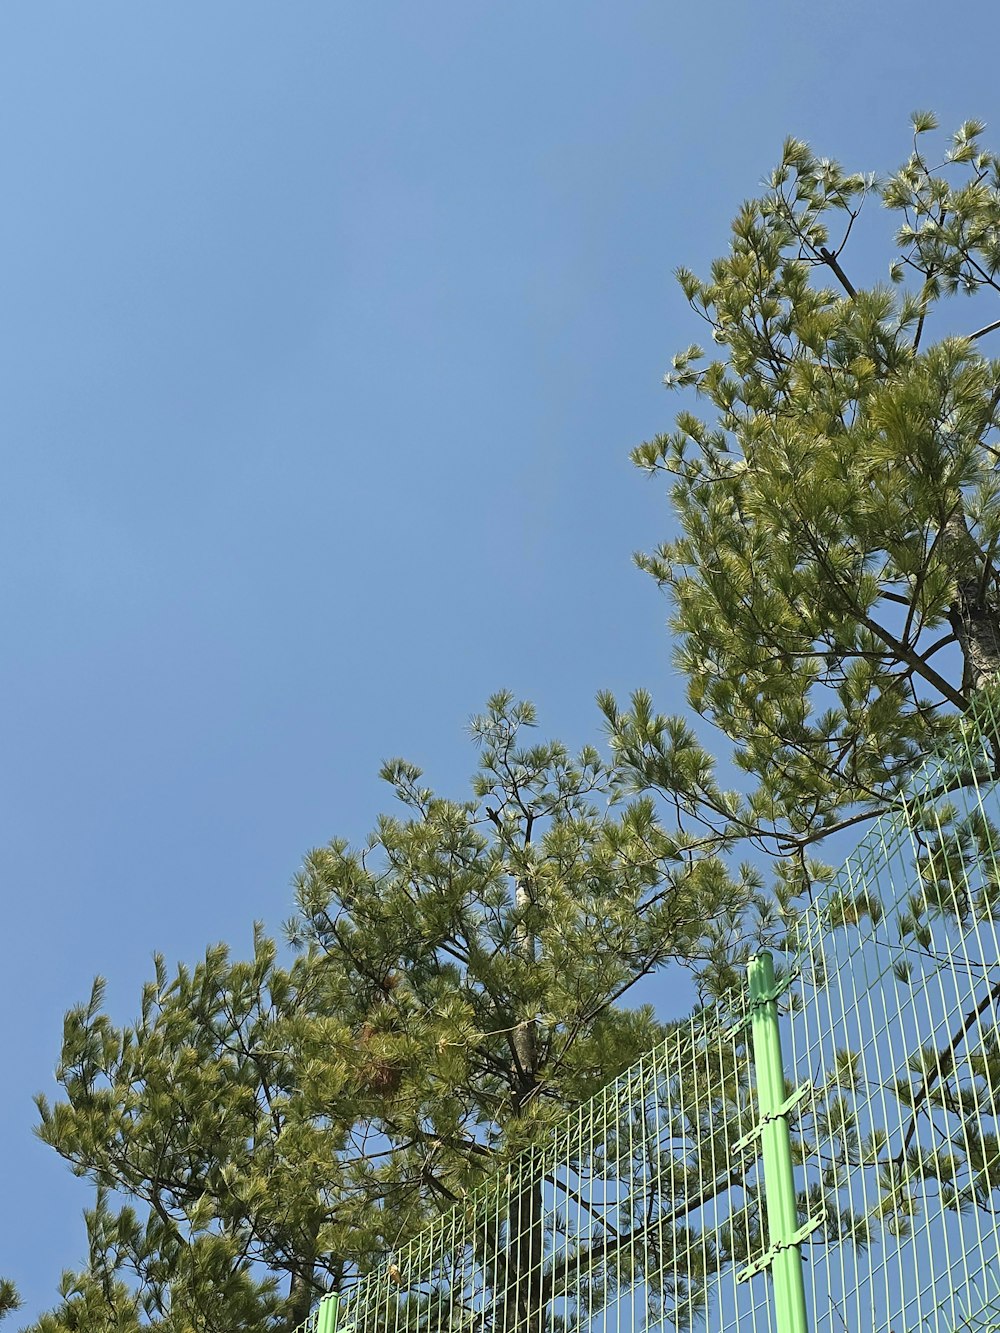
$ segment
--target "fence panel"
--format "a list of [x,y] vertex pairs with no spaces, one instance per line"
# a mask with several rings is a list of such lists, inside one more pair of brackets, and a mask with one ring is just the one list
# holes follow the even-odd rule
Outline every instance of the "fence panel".
[[[874,827],[818,902],[789,920],[786,948],[775,955],[786,1099],[779,1113],[789,1123],[808,1322],[819,1333],[902,1333],[1000,1330],[1000,1140],[1000,1024],[1000,875],[995,746],[982,738],[1000,733],[990,718],[968,727],[950,754],[931,758],[912,793]],[[751,1002],[739,996],[729,1010],[704,1011],[675,1026],[666,1041],[563,1122],[545,1145],[523,1153],[374,1272],[358,1279],[340,1298],[337,1333],[628,1333],[645,1328],[787,1333],[791,1325],[772,1299],[774,1245],[767,1229],[761,1128],[750,1037]]]
[[739,1327],[770,1329],[766,1292],[737,1291],[736,1273],[761,1246],[760,1179],[735,1148],[755,1122],[745,1027],[720,1026],[713,1014],[678,1025],[667,1041],[568,1118],[546,1146],[522,1154],[511,1167],[420,1235],[383,1269],[363,1279],[344,1299],[339,1333],[437,1333],[442,1330],[524,1333],[553,1329],[607,1329],[662,1324],[680,1329],[695,1326],[708,1314],[719,1332]]
[[789,1081],[806,1088],[796,1137],[803,1182],[799,1213],[826,1217],[805,1248],[813,1326],[817,1330],[949,1330],[1000,1327],[1000,1265],[996,1209],[1000,1205],[997,1121],[1000,1075],[997,1040],[1000,973],[996,917],[1000,902],[994,765],[977,731],[969,731],[967,742],[944,760],[931,761],[916,795],[881,822],[844,868],[824,900],[800,922],[784,1022]]

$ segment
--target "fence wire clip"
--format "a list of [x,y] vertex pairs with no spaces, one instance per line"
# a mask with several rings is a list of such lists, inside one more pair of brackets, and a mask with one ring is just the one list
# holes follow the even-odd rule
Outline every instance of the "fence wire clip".
[[720,1038],[724,1041],[728,1041],[733,1039],[747,1030],[750,1025],[751,1019],[751,1015],[747,1014],[720,1031]]
[[790,989],[793,983],[801,977],[801,969],[793,966],[780,981],[749,1003],[747,1012],[721,1031],[720,1035],[725,1040],[731,1039],[747,1029],[751,1024],[756,1010],[763,1005],[779,998]]
[[733,1151],[736,1155],[743,1153],[754,1141],[760,1137],[764,1126],[780,1118],[788,1116],[808,1095],[812,1090],[813,1086],[810,1079],[801,1085],[773,1111],[765,1114],[757,1125],[744,1136],[734,1146]]
[[778,999],[791,988],[794,982],[799,979],[801,973],[799,968],[793,967],[779,980],[775,984],[754,997],[749,1003],[750,1015],[751,1018],[754,1011],[766,1004]]
[[788,1240],[777,1243],[768,1249],[763,1256],[750,1264],[737,1274],[736,1282],[744,1282],[770,1267],[778,1255],[787,1250],[796,1248],[823,1223],[823,1218],[815,1218],[805,1224],[794,1233]]

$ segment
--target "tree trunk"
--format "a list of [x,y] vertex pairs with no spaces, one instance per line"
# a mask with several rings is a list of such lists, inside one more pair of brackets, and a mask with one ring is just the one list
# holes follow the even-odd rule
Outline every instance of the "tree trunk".
[[[508,1213],[507,1242],[503,1279],[504,1333],[543,1333],[545,1326],[542,1267],[544,1256],[541,1179],[533,1161],[524,1161],[521,1168],[526,1174],[514,1180]],[[511,1069],[512,1111],[515,1120],[534,1094],[538,1082],[539,1066],[535,1017],[534,1013],[522,1015],[512,1035],[513,1060]],[[519,882],[515,891],[515,907],[521,916],[516,947],[530,970],[537,965],[537,941],[522,918],[532,905],[532,896],[528,885]]]
[[543,1333],[546,1323],[543,1295],[542,1265],[544,1259],[541,1179],[533,1173],[519,1182],[510,1202],[508,1212],[508,1241],[504,1271],[504,1333]]
[[292,1274],[291,1279],[287,1307],[288,1311],[286,1325],[287,1333],[290,1333],[307,1319],[311,1309],[315,1292],[313,1284],[308,1278],[297,1272]]
[[[531,1097],[537,1084],[538,1068],[538,1057],[535,1028],[536,1016],[532,1013],[521,1015],[512,1035],[512,1042],[514,1058],[511,1071],[512,1107],[514,1116],[519,1115],[526,1101]],[[518,917],[516,946],[530,973],[537,965],[537,941],[525,921],[525,916],[533,904],[532,895],[527,885],[518,882],[515,892],[515,907]]]
[[286,1333],[293,1333],[308,1317],[318,1293],[315,1278],[315,1244],[318,1233],[318,1225],[311,1228],[311,1246],[299,1265],[291,1274],[287,1304],[285,1325]]
[[943,532],[943,550],[954,576],[954,598],[948,616],[963,656],[962,692],[967,698],[976,690],[1000,681],[1000,607],[998,603],[996,571],[990,566],[970,532],[963,512],[959,510],[948,519]]

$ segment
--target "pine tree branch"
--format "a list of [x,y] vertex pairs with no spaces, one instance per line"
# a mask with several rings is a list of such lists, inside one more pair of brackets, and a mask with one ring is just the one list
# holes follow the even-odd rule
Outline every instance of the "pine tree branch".
[[864,822],[877,818],[881,811],[877,810],[865,810],[823,828],[817,832],[800,837],[775,831],[774,840],[778,845],[789,849],[789,853],[802,851],[806,848],[831,836]]
[[575,1190],[566,1181],[558,1179],[554,1174],[546,1174],[544,1181],[562,1192],[580,1207],[590,1213],[601,1227],[606,1230],[616,1239],[621,1239],[620,1232],[607,1218],[602,1210],[606,1210],[610,1205],[599,1205],[584,1198],[582,1194]]
[[921,655],[921,659],[925,662],[933,655],[943,648],[951,644],[959,641],[957,636],[953,631],[941,637],[927,650]]
[[966,336],[969,341],[974,341],[990,333],[1000,329],[1000,320],[997,320]]
[[546,1274],[543,1286],[544,1303],[551,1301],[575,1273],[609,1261],[620,1251],[645,1238],[650,1231],[675,1224],[703,1207],[712,1200],[746,1183],[742,1172],[734,1170],[704,1184],[697,1193],[667,1214],[661,1215],[631,1230],[626,1234],[595,1243],[572,1255],[567,1255]]
[[1000,997],[1000,981],[998,981],[979,1004],[965,1016],[962,1023],[952,1036],[946,1046],[936,1054],[935,1068],[927,1073],[913,1100],[913,1114],[900,1151],[894,1161],[900,1166],[916,1131],[919,1105],[927,1099],[934,1084],[940,1079],[947,1077],[953,1070],[958,1049],[979,1017]]
[[895,653],[898,658],[909,666],[963,713],[968,710],[968,702],[962,693],[954,688],[947,679],[923,661],[912,645],[899,639],[861,608],[828,561],[823,550],[814,538],[808,522],[802,521],[801,530],[818,564],[822,569],[832,587],[840,592],[849,612],[877,638]]
[[852,299],[857,297],[857,292],[842,268],[836,255],[826,247],[820,245],[818,252],[823,261],[834,273],[848,294]]

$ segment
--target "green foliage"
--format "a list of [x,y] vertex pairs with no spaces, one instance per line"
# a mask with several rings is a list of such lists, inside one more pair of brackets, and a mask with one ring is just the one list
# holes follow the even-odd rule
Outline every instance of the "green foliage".
[[[637,981],[673,960],[701,970],[706,987],[723,985],[733,945],[752,919],[757,877],[725,868],[726,839],[665,826],[648,796],[627,800],[622,776],[589,747],[575,757],[557,742],[525,744],[533,710],[500,693],[472,726],[481,761],[468,800],[436,796],[415,766],[397,759],[382,768],[397,802],[360,848],[338,839],[310,854],[296,883],[297,911],[287,928],[295,953],[288,961],[258,927],[252,957],[236,961],[222,945],[171,976],[159,958],[136,1023],[118,1027],[107,1014],[100,980],[89,1002],[68,1014],[58,1075],[64,1094],[53,1106],[40,1097],[41,1136],[96,1186],[89,1265],[64,1279],[61,1306],[34,1327],[41,1333],[73,1328],[282,1330],[297,1325],[324,1289],[348,1285],[499,1167],[656,1042],[665,1030],[649,1007],[624,1005]],[[713,790],[710,764],[689,735],[674,737],[677,769],[700,790]]]
[[[694,780],[676,761],[677,720],[656,716],[649,695],[638,693],[627,710],[602,700],[616,751],[635,788],[683,800],[686,819],[773,857],[774,912],[800,941],[803,906],[820,890],[826,932],[846,939],[892,941],[885,975],[905,1006],[936,981],[936,968],[998,918],[997,831],[979,802],[970,807],[964,795],[1000,773],[1000,502],[1000,365],[987,351],[1000,333],[1000,158],[982,147],[982,123],[963,124],[936,166],[925,145],[936,119],[918,112],[909,160],[883,180],[850,172],[790,139],[763,195],[743,205],[733,224],[730,248],[704,279],[680,269],[679,285],[712,337],[678,354],[665,384],[698,398],[701,411],[679,411],[674,430],[635,449],[634,461],[649,474],[670,476],[676,535],[637,561],[669,592],[679,665],[693,707],[728,736],[743,786],[735,795]],[[991,947],[970,962],[964,1009],[946,1028],[865,1056],[894,1068],[876,1100],[859,1050],[843,1049],[800,1123],[802,1163],[820,1164],[820,1183],[799,1198],[800,1217],[823,1215],[826,1239],[864,1246],[886,1231],[907,1237],[930,1209],[994,1216],[1000,1172],[993,1112],[997,1076],[995,935]],[[905,870],[909,893],[890,921],[877,863],[837,885],[814,855],[825,839],[889,812],[907,823],[914,853]],[[851,252],[873,210],[894,224],[886,255],[890,284],[861,280]],[[878,1177],[878,1206],[855,1216],[845,1182],[866,1169]],[[812,962],[812,984],[838,987],[820,948]],[[959,736],[962,715],[986,740],[967,749]]]
[[21,1307],[21,1301],[15,1285],[9,1279],[0,1279],[0,1319]]
[[[759,1182],[747,1179],[746,1163],[733,1147],[754,1127],[745,1032],[719,1031],[717,1012],[703,1011],[672,1026],[665,1039],[590,1101],[566,1114],[538,1146],[526,1150],[395,1255],[396,1266],[374,1272],[346,1296],[344,1325],[362,1333],[492,1327],[531,1333],[580,1328],[600,1321],[611,1327],[628,1311],[630,1321],[663,1322],[676,1329],[699,1327],[709,1312],[713,1281],[721,1267],[745,1264],[765,1247]],[[520,1233],[511,1223],[520,1201],[527,1201],[531,1224]],[[521,1244],[526,1235],[541,1244]]]
[[[689,702],[731,738],[736,765],[747,774],[751,794],[737,807],[708,798],[697,803],[705,818],[737,823],[748,838],[797,867],[802,885],[810,880],[803,851],[832,831],[885,809],[982,688],[1000,679],[1000,481],[996,470],[1000,364],[985,355],[991,323],[955,336],[945,300],[959,291],[974,296],[977,309],[1000,290],[1000,159],[980,146],[980,123],[963,124],[937,167],[922,147],[934,116],[914,115],[914,148],[907,162],[881,183],[818,157],[802,142],[790,139],[765,194],[743,205],[733,224],[731,247],[703,281],[684,269],[677,276],[693,310],[710,328],[714,358],[693,345],[676,358],[667,386],[695,391],[707,414],[679,413],[674,430],[635,449],[634,461],[647,472],[669,474],[679,535],[638,560],[671,594],[678,664],[687,678]],[[845,271],[861,212],[880,202],[897,221],[890,267],[895,286],[863,285]],[[609,712],[616,737],[642,784],[661,783],[659,738],[649,736],[646,700],[639,700],[630,713]]]

